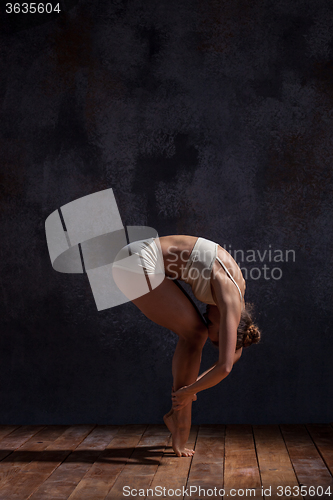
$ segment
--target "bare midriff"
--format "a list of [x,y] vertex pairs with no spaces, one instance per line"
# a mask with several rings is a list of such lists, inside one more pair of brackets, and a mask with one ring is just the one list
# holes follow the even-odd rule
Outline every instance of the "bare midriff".
[[182,269],[184,269],[198,237],[183,235],[169,235],[171,236],[160,237],[159,239],[163,256],[166,275],[174,279],[181,279]]

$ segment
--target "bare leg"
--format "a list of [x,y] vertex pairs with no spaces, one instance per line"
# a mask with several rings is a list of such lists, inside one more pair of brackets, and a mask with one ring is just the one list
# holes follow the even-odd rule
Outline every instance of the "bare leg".
[[[183,338],[179,339],[174,355],[172,365],[172,370],[175,390],[192,383],[196,380],[199,372],[202,348],[206,339],[204,334],[195,341],[190,341]],[[194,454],[193,450],[188,450],[185,446],[189,436],[191,424],[191,419],[192,401],[184,408],[178,411],[170,410],[164,417],[164,421],[172,434],[172,446],[177,456],[190,456]]]
[[[206,326],[201,316],[193,304],[179,287],[166,277],[162,284],[149,293],[132,302],[152,321],[173,331],[180,337],[173,357],[172,370],[175,390],[194,382],[198,376],[202,349],[208,335]],[[186,450],[185,445],[189,435],[191,423],[191,414],[192,402],[180,411],[170,410],[163,418],[173,437],[173,448],[177,456],[188,456],[193,454],[193,450]]]

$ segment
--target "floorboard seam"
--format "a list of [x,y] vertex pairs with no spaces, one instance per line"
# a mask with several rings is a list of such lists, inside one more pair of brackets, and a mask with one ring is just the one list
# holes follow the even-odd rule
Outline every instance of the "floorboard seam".
[[[256,456],[257,464],[258,469],[259,473],[261,488],[262,492],[263,491],[263,487],[262,476],[260,468],[256,443],[253,426],[252,424],[251,427],[252,432],[254,447]],[[264,496],[263,497],[264,499]]]
[[305,427],[314,445],[318,452],[326,467],[332,478],[333,478],[333,475],[325,459],[317,445],[310,432],[308,428],[308,425],[305,425]]

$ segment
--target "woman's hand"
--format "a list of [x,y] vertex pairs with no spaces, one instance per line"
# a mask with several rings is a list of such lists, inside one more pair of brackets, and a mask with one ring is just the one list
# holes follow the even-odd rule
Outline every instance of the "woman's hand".
[[181,410],[183,408],[189,404],[191,402],[197,400],[197,396],[189,391],[189,386],[185,386],[174,392],[173,390],[172,395],[172,408],[177,411]]

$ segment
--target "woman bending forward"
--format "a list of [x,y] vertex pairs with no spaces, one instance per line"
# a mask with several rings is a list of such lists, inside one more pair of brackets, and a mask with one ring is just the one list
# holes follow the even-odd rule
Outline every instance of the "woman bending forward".
[[[245,284],[240,268],[228,252],[217,244],[206,239],[183,235],[173,235],[152,239],[140,240],[126,246],[119,253],[113,266],[113,276],[118,286],[147,317],[156,323],[176,333],[179,338],[172,361],[173,388],[172,397],[172,408],[164,417],[164,421],[172,435],[172,446],[177,456],[191,456],[195,452],[185,447],[190,433],[192,401],[196,399],[196,394],[219,383],[231,372],[233,365],[241,356],[242,348],[259,341],[260,332],[253,322],[244,302]],[[211,368],[198,377],[202,351],[208,336],[219,349],[219,359]],[[191,300],[175,280],[180,280],[189,283],[196,298],[206,304],[205,321]],[[126,255],[129,256],[130,265],[126,264]],[[141,288],[144,280],[147,291]]]

